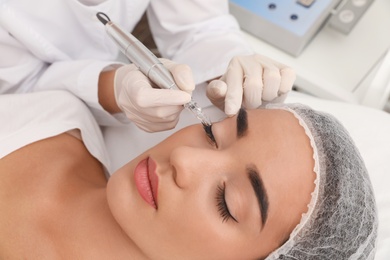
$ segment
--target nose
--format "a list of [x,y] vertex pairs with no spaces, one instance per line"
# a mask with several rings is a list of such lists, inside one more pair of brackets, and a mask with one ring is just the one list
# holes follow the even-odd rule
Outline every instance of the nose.
[[221,178],[221,173],[226,172],[224,169],[228,167],[228,161],[224,155],[217,151],[206,149],[183,146],[172,151],[170,159],[171,166],[173,167],[173,173],[176,184],[181,188],[187,188],[196,186],[196,184],[209,182],[214,179]]

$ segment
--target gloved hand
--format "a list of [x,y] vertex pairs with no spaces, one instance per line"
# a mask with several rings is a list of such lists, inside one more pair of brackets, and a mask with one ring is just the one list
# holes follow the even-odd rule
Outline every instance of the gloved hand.
[[211,102],[225,112],[229,116],[235,115],[239,110],[241,106],[250,109],[258,108],[264,101],[269,102],[283,102],[286,97],[288,92],[291,90],[296,77],[293,69],[264,56],[257,54],[246,56],[236,56],[230,62],[226,72],[220,79],[211,81],[208,85],[206,93]]
[[191,100],[191,94],[195,87],[192,72],[188,65],[178,64],[166,59],[160,59],[164,65],[172,74],[177,86],[182,90],[176,90],[153,88],[154,84],[133,64],[122,66],[115,72],[114,85],[115,98],[119,107],[126,115],[126,116],[140,128],[148,132],[154,132],[166,130],[174,128],[178,122],[180,113],[183,109],[183,105]]

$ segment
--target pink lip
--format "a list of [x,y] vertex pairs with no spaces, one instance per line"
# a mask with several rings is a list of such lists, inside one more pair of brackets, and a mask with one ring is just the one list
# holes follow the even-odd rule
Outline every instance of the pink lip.
[[138,191],[141,196],[148,204],[157,209],[157,205],[158,183],[158,177],[156,173],[156,162],[149,157],[139,162],[134,171],[135,183]]

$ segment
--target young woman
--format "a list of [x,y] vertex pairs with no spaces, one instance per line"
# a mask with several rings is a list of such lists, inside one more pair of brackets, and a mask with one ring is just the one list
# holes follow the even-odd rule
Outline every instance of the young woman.
[[322,259],[373,259],[377,222],[373,193],[364,164],[348,134],[334,118],[300,105],[274,105],[264,109],[239,111],[238,115],[213,124],[212,128],[195,125],[184,128],[131,161],[113,174],[107,181],[105,170],[107,163],[103,140],[97,124],[83,103],[67,92],[53,91],[37,93],[1,96],[1,122],[10,122],[1,129],[0,190],[0,257],[6,259],[21,258],[144,259],[311,259],[316,256]]

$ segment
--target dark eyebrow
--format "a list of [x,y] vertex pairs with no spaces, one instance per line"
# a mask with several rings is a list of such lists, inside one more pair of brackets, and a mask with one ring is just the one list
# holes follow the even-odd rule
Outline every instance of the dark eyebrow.
[[237,123],[237,138],[241,138],[242,137],[246,134],[248,127],[247,113],[245,109],[241,108],[240,109],[238,113],[236,121]]
[[262,229],[267,220],[269,203],[268,200],[268,196],[262,181],[261,176],[255,165],[251,165],[247,166],[247,174],[256,196],[260,210],[261,215]]
[[[247,171],[249,179],[256,196],[258,203],[261,215],[262,229],[267,220],[269,203],[268,202],[268,196],[262,181],[261,177],[257,168],[254,164],[247,166]],[[236,118],[237,124],[237,138],[241,138],[247,133],[248,129],[248,122],[247,111],[241,107]]]

